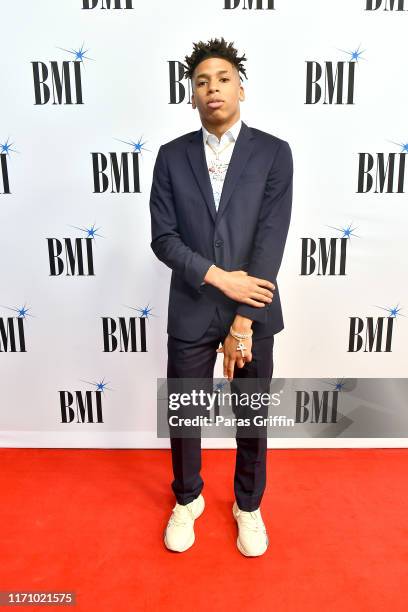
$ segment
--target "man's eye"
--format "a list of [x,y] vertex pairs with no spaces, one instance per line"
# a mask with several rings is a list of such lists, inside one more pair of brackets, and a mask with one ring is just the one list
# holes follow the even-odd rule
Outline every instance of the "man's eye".
[[[201,81],[197,83],[197,86],[200,86],[205,83],[205,81]],[[227,77],[222,77],[221,80],[224,80],[229,81],[229,78]]]

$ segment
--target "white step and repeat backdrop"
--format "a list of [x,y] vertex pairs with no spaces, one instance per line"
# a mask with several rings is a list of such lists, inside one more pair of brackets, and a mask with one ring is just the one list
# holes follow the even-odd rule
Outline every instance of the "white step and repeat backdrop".
[[[0,116],[0,442],[1,446],[76,447],[169,447],[168,440],[156,437],[156,380],[166,375],[168,293],[171,271],[156,259],[150,248],[149,195],[154,162],[160,145],[202,125],[191,106],[189,82],[183,76],[183,57],[192,52],[192,42],[222,35],[247,56],[246,100],[241,105],[241,117],[247,124],[289,141],[294,157],[294,192],[292,221],[279,280],[286,329],[275,337],[274,377],[365,378],[405,378],[407,373],[408,293],[406,278],[408,216],[406,155],[408,151],[406,30],[408,22],[408,2],[386,0],[281,0],[269,1],[179,0],[170,1],[44,0],[1,3]],[[270,440],[270,446],[405,446],[406,438],[367,438],[360,423],[360,436]],[[203,441],[203,447],[236,445],[232,439]],[[222,376],[222,358],[219,354],[214,376]]]

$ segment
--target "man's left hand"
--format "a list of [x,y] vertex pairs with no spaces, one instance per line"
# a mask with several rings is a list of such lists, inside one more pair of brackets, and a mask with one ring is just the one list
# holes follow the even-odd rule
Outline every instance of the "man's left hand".
[[252,361],[252,336],[242,341],[246,348],[243,353],[236,348],[239,342],[237,339],[228,334],[224,341],[223,346],[217,349],[217,352],[224,352],[223,370],[223,374],[230,382],[233,378],[235,362],[239,368],[244,367],[245,363]]

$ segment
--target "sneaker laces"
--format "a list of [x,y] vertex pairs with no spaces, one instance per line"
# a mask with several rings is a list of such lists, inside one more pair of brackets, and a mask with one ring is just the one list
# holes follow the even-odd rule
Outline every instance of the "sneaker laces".
[[193,519],[192,509],[187,505],[176,504],[173,509],[171,517],[169,522],[175,525],[180,526],[185,526],[189,523],[191,523],[191,519]]
[[259,514],[255,511],[243,511],[239,509],[238,516],[242,516],[242,522],[248,530],[255,531],[255,532],[259,531],[264,530],[264,526],[261,518]]

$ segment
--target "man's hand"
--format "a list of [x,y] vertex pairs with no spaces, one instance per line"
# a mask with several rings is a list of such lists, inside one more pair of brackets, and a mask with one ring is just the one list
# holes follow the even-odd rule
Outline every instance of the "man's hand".
[[205,282],[213,285],[222,291],[228,297],[236,301],[261,308],[272,301],[275,285],[271,282],[265,279],[255,277],[248,275],[246,271],[240,270],[229,272],[215,266],[213,266],[208,271],[205,277]]
[[[237,350],[238,340],[229,334],[224,341],[223,346],[219,348],[216,352],[224,352],[224,360],[223,365],[224,375],[230,382],[233,378],[235,362],[239,368],[244,367],[245,363],[252,361],[252,336],[243,340],[242,341],[246,348],[243,353],[239,350]],[[237,314],[232,324],[233,331],[239,333],[248,333],[251,329],[253,321],[250,319]]]
[[223,346],[217,349],[217,353],[222,352],[224,353],[223,369],[223,374],[230,382],[233,378],[234,368],[236,363],[238,367],[242,368],[246,362],[252,361],[252,336],[242,341],[246,348],[242,356],[241,351],[236,349],[239,341],[237,340],[229,334],[224,341]]

